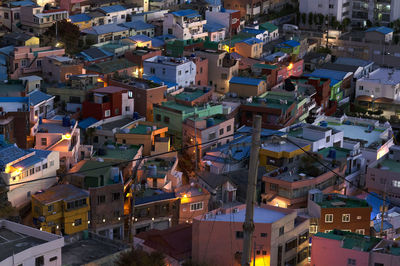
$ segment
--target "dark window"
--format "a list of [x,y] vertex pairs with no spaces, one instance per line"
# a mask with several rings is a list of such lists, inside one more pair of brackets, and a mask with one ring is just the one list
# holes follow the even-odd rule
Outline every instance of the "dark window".
[[356,260],[354,259],[349,258],[348,261],[347,265],[356,265]]
[[297,247],[297,238],[294,239],[286,243],[285,248],[285,250],[286,252],[291,250],[296,247]]
[[260,236],[263,237],[267,237],[267,233],[261,233]]
[[308,257],[308,249],[307,247],[303,249],[298,253],[298,257],[297,262],[299,263]]
[[98,136],[94,136],[93,141],[94,143],[98,143],[99,139]]
[[32,175],[35,173],[35,169],[33,168],[32,167],[29,171],[29,174]]
[[44,163],[42,167],[43,171],[45,168],[46,170],[48,166],[46,162],[45,165]]
[[270,186],[270,190],[273,191],[278,191],[278,185],[276,184],[272,184],[271,182]]
[[120,198],[120,193],[112,193],[113,202],[114,201],[121,199]]
[[263,250],[262,253],[262,255],[267,255],[267,251]]
[[219,134],[222,135],[224,134],[224,130],[225,129],[221,128]]
[[161,121],[161,115],[160,114],[156,114],[156,119],[157,121]]
[[9,15],[6,11],[4,14],[4,18],[7,19],[9,19]]
[[236,231],[236,237],[237,239],[241,239],[245,236],[244,235],[243,231]]
[[35,258],[35,266],[43,266],[44,264],[44,256],[40,256],[40,257]]
[[98,204],[100,204],[105,203],[106,199],[105,195],[99,195],[98,198]]
[[168,124],[170,120],[170,118],[166,116],[164,118],[164,122]]
[[284,233],[284,227],[285,226],[279,228],[279,236],[283,235]]
[[49,260],[50,262],[53,261],[57,260],[57,256],[53,257],[52,256]]
[[74,222],[74,226],[78,226],[82,224],[82,219],[76,219]]
[[227,125],[227,132],[230,132],[232,127],[231,126],[230,124],[228,127]]
[[303,243],[308,240],[308,235],[309,235],[308,231],[304,233],[300,235],[299,234],[299,239],[298,241],[299,245]]
[[384,266],[384,264],[382,263],[375,263],[374,266]]

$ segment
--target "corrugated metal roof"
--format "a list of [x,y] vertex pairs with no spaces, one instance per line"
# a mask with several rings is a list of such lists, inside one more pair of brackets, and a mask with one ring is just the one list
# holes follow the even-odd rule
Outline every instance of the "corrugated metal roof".
[[373,27],[366,30],[366,32],[373,32],[373,31],[381,33],[386,35],[387,34],[392,33],[394,29],[383,26],[380,26],[382,27]]
[[54,202],[62,200],[67,202],[69,201],[81,199],[89,197],[89,192],[85,190],[81,189],[70,184],[60,184],[62,185],[57,185],[48,189],[44,192],[39,194],[33,195],[32,196],[32,197],[37,199],[40,203],[44,204],[48,204]]
[[130,29],[133,29],[137,31],[142,30],[150,29],[155,28],[155,26],[151,24],[149,24],[139,20],[135,21],[127,22],[119,24],[120,25]]
[[82,14],[78,14],[69,16],[69,20],[70,19],[72,23],[76,23],[80,22],[89,21],[93,18],[87,14],[83,13]]
[[191,9],[187,9],[185,10],[181,10],[173,12],[172,13],[173,15],[181,17],[196,16],[200,16],[200,14],[196,11]]
[[31,106],[34,106],[44,101],[46,101],[50,99],[55,97],[56,96],[49,95],[38,90],[35,90],[28,94],[29,98],[29,101]]
[[85,129],[92,125],[93,124],[97,122],[98,122],[98,120],[92,117],[88,117],[90,118],[87,118],[79,122],[78,125],[80,128]]
[[135,200],[135,206],[144,204],[159,201],[164,200],[171,199],[175,198],[175,193],[173,192],[169,193],[163,193],[147,197],[137,198]]
[[118,12],[126,10],[126,8],[120,5],[113,5],[111,6],[107,6],[99,8],[101,10],[105,12],[105,13],[109,13]]
[[257,86],[263,81],[262,79],[258,79],[242,77],[234,77],[228,82],[231,83],[239,84],[250,85]]
[[82,32],[88,34],[94,35],[98,35],[115,32],[119,32],[128,30],[128,28],[115,23],[110,23],[112,24],[107,24],[103,25],[95,26],[92,27],[87,29],[83,29]]

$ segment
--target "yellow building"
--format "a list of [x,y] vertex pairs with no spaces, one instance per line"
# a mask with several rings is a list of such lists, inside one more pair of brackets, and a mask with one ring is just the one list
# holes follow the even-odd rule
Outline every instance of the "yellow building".
[[267,171],[268,172],[274,170],[283,166],[286,166],[300,159],[301,155],[306,151],[310,151],[311,145],[306,143],[301,142],[297,143],[300,147],[297,146],[289,142],[278,139],[273,139],[267,143],[263,145],[259,152],[260,166],[265,166]]
[[253,38],[246,39],[240,42],[235,43],[235,52],[244,57],[251,58],[260,58],[263,51],[263,43],[262,41],[258,39],[253,37]]
[[265,93],[267,90],[267,85],[265,80],[253,78],[243,77],[232,77],[229,82],[229,92],[234,93],[235,93],[240,97],[249,97],[258,96]]
[[51,188],[42,193],[32,195],[32,208],[33,218],[39,228],[44,231],[53,233],[72,234],[88,229],[88,213],[90,209],[89,202],[89,193],[85,190],[79,188],[69,184],[61,184],[63,185],[58,185]]
[[137,124],[135,124],[130,127],[124,129],[119,133],[115,134],[116,141],[118,144],[137,145],[143,145],[143,155],[147,156],[153,154],[166,152],[170,151],[170,142],[168,137],[166,137],[166,132],[168,131],[168,127],[164,127],[152,122],[140,122]]

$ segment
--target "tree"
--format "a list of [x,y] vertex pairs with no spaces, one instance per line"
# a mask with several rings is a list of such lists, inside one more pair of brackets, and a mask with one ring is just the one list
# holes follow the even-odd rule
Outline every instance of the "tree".
[[318,23],[319,25],[323,25],[324,23],[324,15],[322,14],[318,14]]
[[314,24],[318,24],[318,14],[314,14],[313,17],[314,15]]
[[148,253],[142,250],[132,249],[130,251],[124,252],[120,254],[115,262],[115,266],[161,266],[165,265],[164,256],[161,252],[156,252]]
[[313,24],[313,13],[310,12],[308,15],[308,24],[311,25]]
[[302,23],[305,24],[307,23],[307,14],[306,13],[302,13],[301,16]]
[[343,31],[346,31],[348,26],[350,25],[351,21],[349,18],[346,18],[342,20],[342,27]]
[[79,49],[78,42],[79,44],[80,31],[78,26],[66,20],[63,20],[53,24],[42,36],[41,42],[42,42],[46,45],[51,45],[59,47],[64,47],[67,54],[75,54]]

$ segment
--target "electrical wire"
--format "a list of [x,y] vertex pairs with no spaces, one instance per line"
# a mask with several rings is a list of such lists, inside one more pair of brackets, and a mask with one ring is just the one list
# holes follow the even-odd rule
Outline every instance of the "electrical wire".
[[143,157],[130,160],[125,160],[120,162],[114,163],[110,163],[106,165],[94,168],[87,169],[81,170],[74,172],[52,176],[40,178],[22,182],[20,182],[13,184],[5,184],[2,186],[10,187],[29,183],[36,182],[42,180],[60,177],[65,177],[71,175],[83,173],[105,168],[118,166],[122,164],[138,161],[160,156],[172,153],[184,151],[184,150],[208,144],[213,143],[219,140],[236,136],[242,136],[250,134],[248,133],[243,133],[237,132],[232,134],[198,144],[191,145],[180,148],[176,150],[173,150]]

